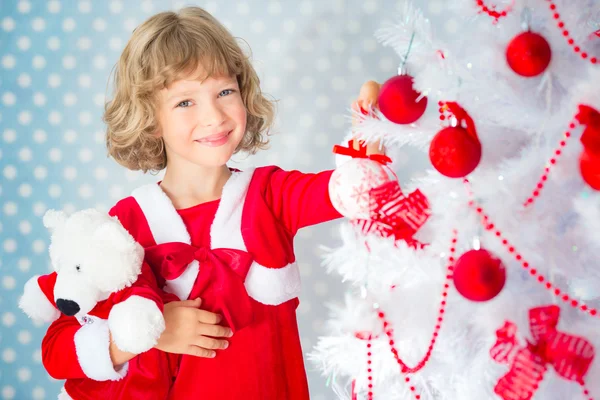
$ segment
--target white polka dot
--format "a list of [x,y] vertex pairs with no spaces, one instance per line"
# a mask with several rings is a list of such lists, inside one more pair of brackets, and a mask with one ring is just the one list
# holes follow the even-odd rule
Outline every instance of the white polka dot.
[[457,20],[452,18],[445,21],[444,28],[445,29],[447,33],[453,34],[457,32],[459,27],[459,24]]
[[83,0],[78,2],[78,10],[82,13],[89,13],[91,10],[91,2],[88,0]]
[[17,375],[18,379],[22,382],[26,382],[30,380],[31,378],[31,370],[25,367],[22,367],[24,368],[20,368],[17,372]]
[[67,92],[63,97],[63,102],[65,106],[72,106],[76,104],[77,102],[77,97],[74,93],[70,92]]
[[21,125],[28,125],[31,123],[32,117],[31,112],[27,111],[21,111],[18,116],[18,120]]
[[93,22],[93,26],[94,30],[101,32],[105,30],[106,28],[106,22],[104,19],[100,18],[96,18]]
[[8,348],[4,350],[2,354],[2,359],[7,363],[13,363],[16,359],[16,354],[15,350],[11,348]]
[[51,125],[57,125],[61,123],[62,119],[62,115],[60,112],[56,111],[51,111],[49,114],[48,120]]
[[377,42],[375,39],[371,38],[366,38],[368,39],[364,39],[362,43],[362,46],[365,51],[366,52],[371,53],[377,50]]
[[244,2],[239,2],[237,5],[236,10],[239,14],[243,14],[244,15],[249,13],[250,9],[248,3]]
[[64,140],[68,143],[73,143],[76,141],[77,137],[77,132],[73,130],[67,130],[64,135]]
[[319,95],[316,100],[316,104],[318,108],[325,108],[329,107],[330,103],[330,99],[326,96],[322,95]]
[[124,191],[122,187],[117,185],[114,185],[109,188],[109,195],[111,199],[121,199],[123,196]]
[[101,131],[97,131],[94,135],[94,141],[97,143],[104,143],[105,141],[105,133]]
[[124,21],[123,26],[127,31],[127,32],[131,32],[135,29],[138,24],[135,18],[128,18]]
[[46,141],[47,137],[47,135],[45,131],[41,130],[36,130],[33,137],[35,142],[38,143],[43,143]]
[[378,7],[376,2],[372,0],[368,0],[363,3],[363,10],[368,14],[372,14],[376,12],[377,12]]
[[87,163],[91,161],[93,158],[93,152],[88,148],[82,148],[79,152],[78,156],[79,160],[83,163]]
[[[4,326],[10,327],[14,325],[16,321],[16,316],[11,312],[5,312],[2,317],[2,322]],[[4,284],[5,288],[10,289],[14,288],[15,282],[14,283],[14,278],[11,277],[13,282],[12,281],[13,287],[7,287]],[[5,277],[4,280],[5,280],[9,277]]]
[[24,51],[28,50],[31,46],[31,40],[30,38],[26,36],[21,36],[17,41],[17,45],[19,49]]
[[252,32],[259,33],[261,33],[265,31],[265,25],[263,21],[259,20],[256,20],[252,22],[251,27]]
[[350,33],[355,34],[359,33],[361,30],[361,26],[359,21],[355,20],[348,20],[346,24],[346,28]]
[[75,68],[77,62],[75,57],[71,55],[66,55],[68,56],[63,57],[62,62],[63,67],[68,70]]
[[30,197],[30,196],[32,193],[32,187],[30,184],[24,183],[19,186],[19,194],[20,196],[25,198]]
[[7,69],[11,69],[15,67],[16,63],[16,59],[12,54],[8,54],[2,57],[2,64],[3,68]]
[[309,128],[314,125],[314,119],[312,115],[308,114],[305,114],[300,117],[298,123],[304,128]]
[[39,17],[36,18],[32,20],[32,27],[34,31],[39,32],[44,30],[46,26],[46,23],[44,19]]
[[306,39],[301,39],[299,42],[299,47],[302,51],[306,52],[310,52],[313,51],[314,47],[313,43],[310,40]]
[[52,0],[48,2],[48,10],[49,12],[54,14],[60,12],[61,8],[61,4],[60,1],[56,0]]
[[31,262],[28,258],[22,257],[24,258],[19,259],[18,263],[18,267],[20,271],[24,272],[28,272],[30,270],[31,266]]
[[394,61],[389,57],[382,57],[379,62],[379,68],[384,71],[388,71],[394,69]]
[[107,178],[108,174],[106,168],[102,167],[97,167],[94,171],[94,175],[96,180],[103,180]]
[[17,81],[20,87],[25,88],[30,86],[32,81],[32,80],[30,75],[26,73],[22,73],[18,76]]
[[31,10],[31,5],[29,1],[25,0],[20,0],[18,4],[17,8],[19,12],[25,14],[30,12]]
[[4,250],[8,253],[14,253],[17,248],[17,244],[15,240],[13,239],[6,239],[3,244]]
[[59,49],[61,44],[59,37],[53,36],[47,40],[47,46],[49,49],[54,51]]
[[94,57],[93,62],[94,67],[98,69],[102,69],[106,67],[107,62],[105,57],[102,55],[98,55]]
[[291,33],[295,32],[296,26],[296,22],[293,20],[285,20],[283,24],[284,30],[287,33]]
[[345,79],[341,77],[337,76],[333,78],[331,84],[332,88],[337,91],[343,91],[346,87],[347,84]]
[[293,58],[288,58],[284,59],[284,64],[283,66],[286,71],[295,71],[297,68],[297,64],[295,59]]
[[98,106],[103,106],[105,101],[105,95],[101,93],[97,93],[94,97],[94,104],[96,104]]
[[6,179],[12,180],[16,177],[17,173],[17,172],[16,168],[12,165],[9,165],[4,168],[3,173]]
[[3,208],[5,214],[10,216],[15,215],[18,211],[18,207],[16,203],[11,201],[5,203]]
[[90,198],[93,194],[93,190],[90,184],[84,184],[80,186],[78,192],[80,197],[85,198]]
[[115,14],[121,13],[123,9],[123,5],[121,1],[113,0],[115,1],[111,1],[109,7],[110,11]]
[[77,43],[77,47],[81,50],[89,50],[91,47],[92,43],[90,38],[88,37],[82,37],[78,39]]
[[34,204],[33,209],[35,215],[37,216],[41,216],[46,212],[47,208],[45,204],[41,202],[38,202]]
[[45,399],[45,392],[44,388],[38,386],[34,388],[32,392],[33,400],[41,400]]
[[43,69],[46,65],[46,60],[43,56],[39,55],[37,55],[33,57],[32,61],[32,65],[34,69]]
[[300,13],[305,16],[310,15],[313,13],[313,5],[311,1],[310,1],[304,0],[306,1],[302,1],[300,5]]
[[300,80],[300,87],[304,90],[311,90],[314,86],[315,83],[313,78],[308,76],[304,77]]
[[36,349],[32,354],[32,360],[35,362],[33,363],[41,364],[42,360],[41,350],[40,349]]
[[12,129],[6,129],[3,134],[3,140],[7,143],[12,143],[16,140],[17,134],[16,136],[16,131]]
[[267,47],[270,52],[276,53],[280,51],[281,47],[281,43],[280,39],[276,38],[271,38],[267,44]]
[[88,75],[80,75],[78,78],[78,83],[80,87],[86,88],[90,87],[91,83],[91,77]]
[[428,6],[428,10],[433,14],[441,14],[444,8],[444,5],[442,1],[434,0],[429,0],[427,4]]
[[31,340],[32,336],[30,332],[26,330],[21,330],[17,335],[17,340],[22,344],[28,344]]
[[60,186],[56,184],[51,184],[48,189],[48,193],[50,197],[55,198],[57,198],[61,196],[62,190]]
[[15,22],[12,18],[8,17],[7,17],[2,20],[2,29],[7,32],[14,30],[15,26]]
[[46,245],[44,241],[40,239],[38,239],[33,241],[32,248],[33,251],[38,254],[44,252],[46,249]]
[[361,70],[363,66],[361,58],[357,56],[352,56],[348,61],[348,69],[351,71],[355,72]]
[[49,152],[49,159],[53,162],[60,162],[62,159],[62,151],[58,148],[51,148]]
[[7,385],[2,388],[2,395],[3,399],[9,400],[10,399],[14,399],[16,392],[16,390],[11,386]]
[[70,181],[74,180],[77,176],[77,172],[76,168],[72,167],[66,167],[63,172],[63,175],[65,179]]
[[32,157],[32,150],[27,147],[23,147],[25,148],[20,149],[18,156],[21,161],[26,162],[31,161]]
[[48,78],[48,83],[50,87],[55,88],[61,85],[62,80],[60,76],[57,74],[53,74],[55,73],[51,74],[50,74]]
[[111,50],[117,51],[121,49],[123,45],[123,42],[121,38],[117,37],[112,37],[109,42],[109,46]]
[[74,19],[69,17],[63,20],[62,27],[63,31],[67,32],[71,32],[75,29],[76,25],[76,23]]
[[31,223],[28,221],[21,221],[19,224],[19,231],[24,235],[31,233],[31,228],[32,230]]
[[39,166],[34,169],[34,177],[39,180],[42,180],[46,178],[47,176],[47,169],[43,166]]
[[16,96],[11,92],[5,92],[2,97],[2,99],[3,103],[7,106],[11,106],[15,104],[16,100]]
[[278,2],[269,2],[267,9],[268,14],[273,15],[277,15],[281,13],[282,12],[282,8],[280,3]]
[[80,113],[78,118],[80,123],[85,126],[90,124],[92,120],[92,114],[88,111],[84,111]]
[[334,52],[340,53],[344,51],[347,46],[345,42],[342,39],[336,38],[335,37],[332,41],[332,48]]

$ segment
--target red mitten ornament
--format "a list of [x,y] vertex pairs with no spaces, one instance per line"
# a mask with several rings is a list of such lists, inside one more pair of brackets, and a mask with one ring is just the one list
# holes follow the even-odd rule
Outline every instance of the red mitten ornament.
[[443,175],[452,178],[457,178],[464,177],[470,173],[476,168],[480,161],[482,153],[481,145],[478,139],[473,121],[466,111],[460,107],[457,103],[450,102],[445,103],[449,110],[460,123],[456,126],[446,127],[436,134],[431,143],[429,153],[430,160],[434,168]]
[[490,300],[500,293],[505,284],[506,276],[505,268],[501,260],[488,251],[483,249],[478,250],[471,250],[463,254],[456,262],[453,273],[453,278],[456,289],[464,297],[472,301],[480,302]]
[[391,78],[383,84],[380,90],[378,101],[380,110],[387,119],[397,124],[409,124],[418,120],[425,112],[427,105],[427,97],[423,96],[418,102],[417,100],[422,94],[413,89],[413,78],[408,75],[399,75]]
[[506,50],[506,59],[511,69],[518,74],[525,77],[534,77],[544,72],[550,63],[552,54],[551,49],[546,39],[539,34],[529,31],[520,34],[511,40]]
[[586,126],[581,137],[581,141],[584,148],[579,160],[580,171],[585,182],[591,187],[596,190],[600,190],[600,112],[594,108],[586,105],[579,105],[579,112],[576,117],[580,124]]

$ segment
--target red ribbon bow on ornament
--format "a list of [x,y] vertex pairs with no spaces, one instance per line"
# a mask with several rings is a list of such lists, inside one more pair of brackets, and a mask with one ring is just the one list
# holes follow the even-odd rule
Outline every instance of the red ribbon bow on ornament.
[[[199,272],[189,297],[192,299],[198,297],[202,298],[202,308],[209,311],[222,314],[231,329],[235,332],[250,324],[253,319],[251,301],[244,285],[244,281],[247,275],[253,260],[249,253],[234,249],[211,249],[204,247],[199,248],[182,242],[171,242],[150,247],[145,250],[146,259],[161,278],[172,280],[181,276],[185,271],[190,263],[197,259],[199,263]],[[159,282],[162,286],[165,282]]]
[[428,200],[418,189],[406,196],[402,193],[398,180],[393,180],[386,183],[369,191],[370,220],[355,220],[354,223],[366,234],[373,232],[383,237],[389,237],[393,235],[396,240],[404,240],[410,245],[416,247],[424,247],[412,238],[417,231],[426,221],[431,213]]
[[367,148],[364,142],[360,141],[358,150],[353,148],[353,140],[350,140],[347,147],[339,145],[334,145],[333,152],[337,154],[349,156],[353,158],[367,158],[380,163],[384,165],[388,163],[391,163],[391,159],[385,155],[381,154],[375,154],[367,155]]
[[552,305],[531,309],[529,313],[530,327],[534,342],[528,342],[526,347],[520,347],[515,336],[517,329],[514,323],[506,321],[503,327],[496,331],[497,341],[490,351],[491,358],[500,363],[511,363],[511,370],[499,380],[494,389],[495,393],[505,400],[528,400],[532,398],[538,387],[539,383],[543,378],[547,363],[551,365],[558,375],[568,380],[583,384],[583,379],[594,357],[594,349],[591,343],[583,338],[560,332],[556,329],[558,323],[560,310],[558,306]]
[[[466,110],[461,107],[457,102],[445,102],[444,104],[454,116],[458,120],[458,125],[464,128],[467,132],[475,141],[479,142],[474,122]],[[462,125],[464,121],[464,126]]]
[[585,105],[579,105],[579,111],[576,117],[579,123],[586,126],[584,131],[580,139],[586,151],[590,154],[600,156],[600,113],[592,107]]

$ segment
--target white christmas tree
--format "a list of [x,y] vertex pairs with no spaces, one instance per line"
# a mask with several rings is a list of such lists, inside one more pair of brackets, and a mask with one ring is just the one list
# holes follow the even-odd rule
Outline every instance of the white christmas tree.
[[[600,346],[600,110],[600,3],[594,0],[489,0],[452,0],[451,11],[464,18],[457,40],[435,37],[427,19],[408,2],[394,25],[383,26],[377,35],[382,44],[392,47],[400,57],[399,75],[382,85],[378,109],[361,116],[351,132],[368,142],[382,140],[392,161],[365,158],[364,152],[338,148],[336,152],[355,157],[342,159],[330,185],[333,202],[348,219],[341,224],[342,247],[328,250],[323,264],[351,286],[343,306],[333,307],[328,336],[322,337],[310,357],[328,378],[338,398],[373,399],[515,400],[538,399],[551,400],[600,399],[600,359],[593,354]],[[433,167],[425,177],[395,185],[394,150],[407,145],[426,150]]]

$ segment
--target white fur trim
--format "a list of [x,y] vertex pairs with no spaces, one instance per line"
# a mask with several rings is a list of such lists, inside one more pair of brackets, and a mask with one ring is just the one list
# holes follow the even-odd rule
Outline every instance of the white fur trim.
[[100,319],[94,319],[92,323],[84,324],[76,333],[74,339],[77,357],[80,365],[84,373],[91,379],[98,381],[117,381],[126,376],[128,368],[128,363],[126,363],[117,371],[115,371],[110,357],[109,348],[109,336],[108,321]]
[[58,396],[58,400],[73,400],[71,396],[67,393],[64,387],[61,390],[61,391]]
[[279,305],[300,295],[301,287],[301,281],[299,269],[296,263],[292,263],[282,268],[268,268],[259,264],[254,262],[251,267],[245,281],[245,287],[250,297],[266,305]]
[[199,263],[197,260],[193,260],[188,266],[184,272],[177,278],[173,280],[167,280],[164,289],[165,292],[175,294],[178,298],[183,300],[187,299],[192,289],[196,279],[199,272]]
[[108,326],[113,340],[119,349],[130,353],[139,354],[148,350],[155,346],[159,337],[165,329],[165,322],[162,313],[154,301],[137,295],[133,295],[124,301],[113,306],[108,317]]
[[40,287],[38,281],[39,275],[36,275],[28,280],[24,286],[24,291],[22,296],[19,301],[19,308],[25,312],[35,323],[48,323],[54,321],[60,317],[60,311],[48,299]]

